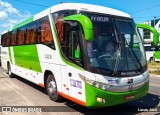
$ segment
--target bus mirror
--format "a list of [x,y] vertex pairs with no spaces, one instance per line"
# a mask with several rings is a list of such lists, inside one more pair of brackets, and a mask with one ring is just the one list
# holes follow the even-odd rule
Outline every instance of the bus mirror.
[[78,59],[80,59],[81,55],[80,57],[80,50],[75,50],[74,52],[75,56],[74,57]]
[[93,41],[94,39],[94,35],[93,31],[94,33],[93,25],[91,21],[87,16],[81,15],[73,15],[65,17],[64,16],[64,21],[76,21],[80,23],[82,25],[84,33],[84,37],[86,41]]
[[155,28],[151,26],[144,24],[136,24],[137,28],[147,29],[148,30],[153,33],[153,46],[157,46],[159,41],[159,34]]

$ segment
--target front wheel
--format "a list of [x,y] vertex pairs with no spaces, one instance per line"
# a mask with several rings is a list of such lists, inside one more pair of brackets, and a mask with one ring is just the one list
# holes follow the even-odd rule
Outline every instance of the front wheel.
[[46,89],[48,96],[49,94],[50,99],[56,102],[61,100],[62,98],[58,93],[57,88],[57,84],[55,79],[53,75],[49,75],[46,82]]

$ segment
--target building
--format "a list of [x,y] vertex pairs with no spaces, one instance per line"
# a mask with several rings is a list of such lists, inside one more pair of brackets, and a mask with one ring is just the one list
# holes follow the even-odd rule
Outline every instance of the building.
[[[153,36],[152,32],[148,31],[150,30],[143,29],[143,32],[140,33],[143,33],[142,38],[144,38],[144,43],[148,44],[146,43],[150,44],[152,41],[153,43]],[[160,36],[160,19],[154,19],[156,20],[152,20],[144,22],[144,23],[149,25],[153,27],[158,31],[158,32]],[[141,31],[142,31],[142,30],[141,29]]]

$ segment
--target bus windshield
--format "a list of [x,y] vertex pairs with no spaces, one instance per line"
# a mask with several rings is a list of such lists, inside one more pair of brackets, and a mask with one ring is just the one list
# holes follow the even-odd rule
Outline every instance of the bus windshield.
[[146,66],[146,60],[145,56],[144,49],[141,38],[140,39],[139,33],[132,19],[126,19],[105,15],[101,15],[86,13],[81,13],[84,15],[88,16],[91,20],[93,24],[94,30],[94,41],[90,42],[87,41],[85,47],[86,45],[85,49],[87,50],[87,54],[89,62],[89,64],[93,67],[105,70],[116,72],[125,72],[138,70],[142,71],[144,66]]

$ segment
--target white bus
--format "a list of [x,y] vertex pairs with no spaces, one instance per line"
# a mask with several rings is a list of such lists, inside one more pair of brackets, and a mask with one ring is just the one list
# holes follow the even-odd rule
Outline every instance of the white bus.
[[46,88],[48,94],[51,100],[57,101],[63,97],[68,99],[83,106],[86,106],[90,108],[103,107],[125,103],[143,97],[148,93],[149,83],[149,76],[143,44],[135,24],[131,16],[123,12],[109,8],[95,5],[75,3],[63,3],[47,9],[39,13],[10,29],[2,34],[2,67],[8,70],[9,77],[11,77],[15,74],[40,86]]
[[154,55],[154,52],[151,44],[144,44],[145,51],[146,53],[146,57],[147,61],[153,62],[154,58],[153,59]]

